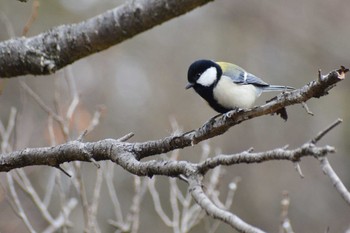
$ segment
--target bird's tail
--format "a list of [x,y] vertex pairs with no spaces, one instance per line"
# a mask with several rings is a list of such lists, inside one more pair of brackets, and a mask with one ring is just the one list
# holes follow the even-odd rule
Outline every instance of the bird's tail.
[[263,92],[278,91],[288,91],[295,90],[295,88],[288,86],[272,85],[268,85],[270,86],[267,86],[263,88]]

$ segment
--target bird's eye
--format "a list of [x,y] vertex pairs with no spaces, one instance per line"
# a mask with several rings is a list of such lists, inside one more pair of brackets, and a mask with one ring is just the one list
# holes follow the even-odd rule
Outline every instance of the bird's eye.
[[196,76],[196,78],[199,78],[201,75],[201,73],[197,73]]

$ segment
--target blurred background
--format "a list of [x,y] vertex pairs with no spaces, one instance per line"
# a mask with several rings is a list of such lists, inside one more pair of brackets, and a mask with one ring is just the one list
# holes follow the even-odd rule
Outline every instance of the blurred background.
[[[184,132],[198,128],[216,113],[193,91],[184,89],[187,82],[187,68],[195,60],[204,58],[235,63],[269,83],[292,86],[298,88],[317,78],[319,68],[326,73],[343,65],[349,67],[350,49],[349,37],[350,5],[347,0],[282,1],[278,0],[217,0],[184,15],[165,23],[109,49],[83,59],[49,77],[33,76],[8,79],[0,99],[0,118],[4,124],[8,121],[11,107],[16,107],[20,116],[17,123],[15,149],[50,145],[48,133],[48,115],[20,87],[19,81],[23,80],[53,109],[55,97],[60,101],[61,111],[68,110],[71,98],[65,76],[71,76],[80,99],[75,120],[72,124],[71,138],[76,138],[86,128],[96,109],[102,108],[100,122],[85,140],[92,141],[108,138],[118,138],[130,132],[136,133],[130,141],[144,141],[162,138],[172,134],[171,122],[175,119]],[[226,172],[220,179],[220,191],[224,197],[229,183],[234,177],[241,177],[231,210],[247,222],[270,232],[277,232],[280,220],[280,203],[283,191],[288,191],[291,201],[289,216],[295,232],[324,232],[328,227],[333,232],[345,232],[350,226],[350,208],[336,191],[328,178],[323,174],[318,161],[312,158],[304,158],[300,165],[306,178],[301,179],[291,162],[277,161],[251,165],[239,165],[225,168]],[[287,122],[276,116],[264,116],[243,123],[230,129],[226,134],[210,139],[211,157],[217,149],[226,154],[240,152],[252,147],[258,152],[288,145],[292,148],[298,147],[338,118],[344,119],[343,123],[324,138],[319,145],[328,144],[336,147],[337,153],[329,157],[331,164],[346,186],[350,189],[350,145],[348,141],[350,135],[349,80],[344,80],[324,98],[309,100],[308,105],[314,116],[308,115],[300,104],[287,108],[289,118]],[[55,26],[80,22],[121,4],[126,1],[98,0],[54,1],[40,1],[39,13],[27,36],[34,36]],[[21,36],[23,28],[31,14],[32,2],[24,3],[11,0],[1,0],[0,5],[0,41],[9,39],[9,35],[5,28],[10,24],[16,36]],[[7,190],[3,188],[0,197],[0,232],[26,232],[24,225],[11,209]],[[139,232],[173,232],[156,216],[150,195],[146,194],[141,210]],[[116,166],[114,183],[123,207],[128,208],[133,190],[131,175]],[[33,167],[25,170],[40,194],[45,193],[46,177],[53,168]],[[106,197],[101,199],[99,224],[103,232],[113,232],[113,228],[107,224],[107,219],[114,217],[109,205],[110,200]],[[30,203],[26,204],[27,195],[21,194],[24,205],[39,232],[46,227],[45,222]],[[201,146],[180,150],[180,160],[198,161],[201,154]],[[75,225],[69,232],[80,232],[81,211],[78,207],[71,215]],[[82,164],[88,182],[94,179],[96,168],[89,164]],[[164,208],[169,210],[168,191],[160,192]],[[167,178],[161,177],[158,184],[160,190],[168,190]],[[232,232],[231,227],[221,224],[217,232]],[[271,98],[274,94],[263,94],[258,105]],[[204,232],[201,225],[194,228],[191,232]],[[6,186],[5,174],[1,174],[1,182]],[[57,132],[57,143],[64,142]]]

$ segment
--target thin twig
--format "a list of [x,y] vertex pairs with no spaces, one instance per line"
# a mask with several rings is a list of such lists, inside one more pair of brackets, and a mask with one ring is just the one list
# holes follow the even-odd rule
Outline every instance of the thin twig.
[[6,129],[3,128],[5,127],[1,124],[3,129],[0,131],[4,131],[0,134],[2,134],[1,151],[4,153],[11,151],[12,151],[12,149],[10,143],[10,139],[12,132],[14,132],[15,127],[16,123],[17,109],[13,107],[11,107],[11,109],[8,122]]
[[90,222],[89,215],[89,207],[86,190],[84,180],[83,182],[83,178],[81,168],[81,164],[79,161],[75,161],[77,162],[74,162],[75,173],[75,177],[73,177],[75,185],[82,203],[84,220],[84,232],[89,232],[89,220]]
[[305,110],[309,115],[314,116],[314,113],[310,111],[310,110],[307,104],[305,103],[307,102],[301,102],[302,105]]
[[53,119],[52,115],[49,115],[48,118],[48,131],[50,139],[50,145],[52,146],[56,146],[57,144],[56,137],[54,132]]
[[32,4],[32,9],[31,14],[24,27],[22,31],[22,35],[25,36],[26,36],[31,26],[36,19],[38,15],[38,11],[40,6],[40,4],[39,0],[34,0]]
[[225,207],[226,209],[230,209],[232,205],[234,196],[235,196],[236,191],[238,187],[238,183],[242,180],[241,179],[240,177],[236,177],[229,183],[228,188],[229,188],[226,199],[225,203]]
[[318,81],[322,81],[323,77],[321,70],[320,68],[318,71]]
[[96,228],[98,228],[97,217],[96,219],[98,207],[100,202],[100,196],[103,178],[103,173],[101,169],[97,169],[97,171],[94,189],[93,191],[93,195],[90,207],[89,216],[89,232],[96,232]]
[[122,142],[124,142],[128,140],[134,136],[134,133],[132,132],[129,133],[123,136],[118,139],[117,140],[117,141]]
[[323,130],[317,134],[318,135],[309,141],[314,144],[315,144],[330,131],[341,123],[343,122],[343,120],[339,118],[338,119]]
[[12,176],[10,173],[8,173],[6,174],[9,190],[10,188],[10,193],[15,204],[17,209],[16,211],[21,219],[22,219],[29,232],[34,233],[36,232],[30,222],[26,214],[25,213],[23,208],[16,191],[15,188]]
[[80,99],[78,95],[75,95],[73,98],[73,99],[70,104],[66,113],[66,118],[68,121],[72,121],[73,116],[76,110],[79,103]]
[[87,131],[89,132],[93,131],[100,122],[100,120],[102,113],[103,112],[105,108],[103,106],[99,106],[97,110],[95,111],[91,121],[90,122],[88,128],[87,126]]
[[5,128],[1,120],[0,121],[0,134],[2,141],[4,137],[6,133],[6,132]]
[[70,96],[69,97],[70,99],[74,99],[75,96],[79,96],[73,73],[72,68],[71,66],[68,66],[66,70],[65,68],[65,72],[64,79],[66,80]]
[[47,106],[39,96],[39,95],[32,90],[24,81],[20,80],[20,84],[23,89],[25,90],[27,94],[33,98],[39,105],[47,114],[52,116],[57,122],[62,122],[63,120],[60,116],[55,113],[51,108]]
[[[69,213],[67,209],[64,208],[67,198],[65,188],[63,187],[61,173],[59,172],[55,172],[56,176],[56,182],[58,186],[59,190],[59,195],[60,203],[62,211],[60,217],[61,215],[62,225],[62,232],[64,233],[68,233],[68,229],[67,228],[69,221],[68,216],[69,218]],[[77,199],[75,198],[74,198],[75,200]]]
[[25,187],[26,188],[22,190],[29,194],[34,203],[37,207],[45,220],[50,224],[54,224],[54,220],[50,213],[49,212],[46,205],[44,203],[40,198],[38,194],[31,183],[29,179],[23,170],[24,169],[17,169],[16,172],[17,172]]
[[350,193],[332,168],[327,158],[325,157],[319,158],[323,172],[330,178],[332,183],[336,189],[349,206],[350,204]]
[[164,211],[160,201],[159,194],[155,187],[155,178],[149,180],[148,185],[149,190],[152,197],[155,209],[158,215],[161,219],[167,226],[172,227],[174,226],[174,223],[168,216]]
[[52,199],[51,199],[54,192],[53,191],[55,187],[56,181],[55,183],[56,175],[57,174],[55,170],[51,170],[49,175],[48,177],[47,186],[46,184],[45,194],[43,199],[43,203],[47,209],[49,205]]
[[118,223],[123,223],[123,216],[119,199],[116,192],[116,187],[115,189],[113,182],[115,165],[109,162],[104,162],[106,163],[102,163],[104,167],[100,170],[103,170],[105,173],[105,179],[109,195],[110,198],[112,202],[115,215],[116,218]]
[[84,130],[83,133],[82,132],[76,140],[80,142],[82,142],[84,138],[88,133],[89,131],[88,130]]
[[281,223],[279,232],[282,233],[294,233],[288,215],[290,203],[290,199],[288,193],[289,192],[284,191],[283,194],[283,198],[281,201]]
[[301,167],[299,162],[297,161],[298,162],[294,162],[294,165],[296,170],[301,178],[304,178],[303,171],[302,173]]
[[73,176],[66,171],[59,165],[55,166],[53,166],[62,172],[68,177],[70,178]]
[[143,182],[140,177],[136,176],[134,176],[134,194],[129,212],[127,216],[127,225],[131,226],[130,232],[133,233],[137,233],[139,229],[140,224],[140,220],[141,204],[147,190],[148,183],[148,179],[143,179]]
[[66,220],[66,219],[75,208],[77,206],[78,202],[79,201],[75,198],[72,198],[68,200],[68,201],[62,208],[62,210],[58,217],[54,220],[56,224],[50,225],[41,233],[51,233],[58,232],[58,230],[62,228],[65,229],[64,227],[68,224]]
[[169,196],[171,209],[172,211],[173,216],[172,220],[173,226],[172,225],[173,231],[175,233],[180,233],[180,212],[178,203],[177,198],[178,195],[176,193],[178,189],[174,186],[177,186],[176,181],[177,180],[173,178],[169,178],[170,190]]
[[191,194],[190,192],[187,192],[183,202],[182,203],[182,208],[181,231],[184,232],[188,232],[190,219],[192,217],[190,211],[190,206],[192,201]]

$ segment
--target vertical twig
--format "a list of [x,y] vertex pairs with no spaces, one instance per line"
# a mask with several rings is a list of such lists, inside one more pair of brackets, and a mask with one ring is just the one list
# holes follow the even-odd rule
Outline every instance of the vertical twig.
[[[62,177],[60,172],[59,171],[55,171],[56,175],[56,180],[59,190],[59,195],[61,207],[64,207],[64,205],[66,202],[66,197],[65,190],[62,183]],[[69,221],[68,219],[69,213],[67,209],[63,208],[60,216],[61,216],[60,218],[62,222],[61,224],[63,233],[67,233],[68,231],[67,226]],[[50,228],[48,228],[48,232]]]
[[130,228],[131,233],[137,233],[139,229],[140,221],[140,217],[141,205],[142,201],[147,189],[147,185],[148,181],[146,179],[148,178],[144,178],[142,182],[141,178],[137,176],[133,176],[134,178],[134,188],[135,190],[132,202],[130,209],[130,211],[127,218],[128,225],[131,225],[131,230]]
[[175,178],[169,178],[170,190],[170,202],[173,215],[173,221],[172,219],[173,227],[173,232],[176,233],[180,233],[180,213],[177,198],[177,193],[176,193],[178,189],[174,187],[177,186]]
[[123,216],[119,199],[115,190],[116,190],[113,183],[114,171],[115,167],[114,164],[113,164],[109,162],[102,163],[103,166],[104,164],[104,169],[103,167],[100,169],[105,171],[105,179],[109,195],[112,202],[115,215],[116,219],[118,223],[123,223]]
[[290,199],[288,193],[289,192],[284,191],[283,193],[283,197],[281,201],[281,218],[280,233],[294,233],[288,215],[290,203]]
[[156,211],[158,215],[165,224],[170,227],[173,227],[174,223],[173,222],[164,211],[162,206],[160,200],[159,194],[155,187],[155,182],[156,178],[154,177],[148,181],[148,188],[152,197],[154,206]]
[[11,135],[14,130],[16,122],[17,110],[16,108],[12,107],[10,113],[8,123],[6,129],[4,127],[2,124],[2,122],[0,128],[2,128],[0,131],[0,132],[2,136],[1,149],[2,153],[4,153],[12,151],[12,148],[10,144],[10,139]]
[[75,169],[74,183],[75,185],[81,201],[82,203],[83,212],[84,220],[84,232],[86,233],[90,232],[88,231],[89,227],[89,207],[85,185],[83,179],[81,168],[81,162],[77,161],[73,163],[73,165]]
[[29,30],[33,23],[36,19],[38,15],[38,11],[40,6],[40,4],[38,0],[34,0],[32,5],[32,9],[31,14],[24,27],[22,31],[22,35],[25,36],[26,36]]
[[43,200],[43,204],[44,204],[47,209],[51,201],[52,196],[54,192],[53,191],[55,187],[56,171],[54,170],[52,170],[49,175],[48,182],[47,180],[46,191]]
[[97,212],[100,201],[100,196],[103,178],[103,174],[101,169],[97,169],[96,172],[97,173],[96,176],[95,184],[93,192],[93,195],[90,207],[89,216],[89,231],[97,232],[97,229],[99,229],[96,216],[97,216]]

